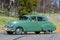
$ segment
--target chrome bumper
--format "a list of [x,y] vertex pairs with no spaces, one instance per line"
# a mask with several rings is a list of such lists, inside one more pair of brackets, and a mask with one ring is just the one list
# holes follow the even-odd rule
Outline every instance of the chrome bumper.
[[5,31],[9,31],[13,32],[15,31],[11,28],[4,28]]

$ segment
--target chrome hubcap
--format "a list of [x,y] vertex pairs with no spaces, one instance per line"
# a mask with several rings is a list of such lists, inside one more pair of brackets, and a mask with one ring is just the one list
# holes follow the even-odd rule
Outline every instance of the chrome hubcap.
[[16,30],[17,34],[21,34],[22,33],[22,29],[18,29]]

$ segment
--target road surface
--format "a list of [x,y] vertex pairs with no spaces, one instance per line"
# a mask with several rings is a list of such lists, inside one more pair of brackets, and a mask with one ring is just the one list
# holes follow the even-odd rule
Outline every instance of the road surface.
[[53,33],[51,34],[29,34],[17,35],[12,35],[4,34],[0,34],[0,40],[60,40],[60,33]]

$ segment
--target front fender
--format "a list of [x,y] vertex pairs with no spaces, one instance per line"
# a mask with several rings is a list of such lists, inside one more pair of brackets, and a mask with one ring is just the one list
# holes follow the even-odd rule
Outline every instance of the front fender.
[[13,26],[13,30],[16,30],[17,27],[22,27],[22,28],[24,27],[20,24],[16,24]]

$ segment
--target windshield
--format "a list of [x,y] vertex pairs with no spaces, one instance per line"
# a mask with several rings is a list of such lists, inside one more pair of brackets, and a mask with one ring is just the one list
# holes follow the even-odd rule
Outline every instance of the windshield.
[[19,20],[27,20],[29,18],[25,16],[20,16]]

